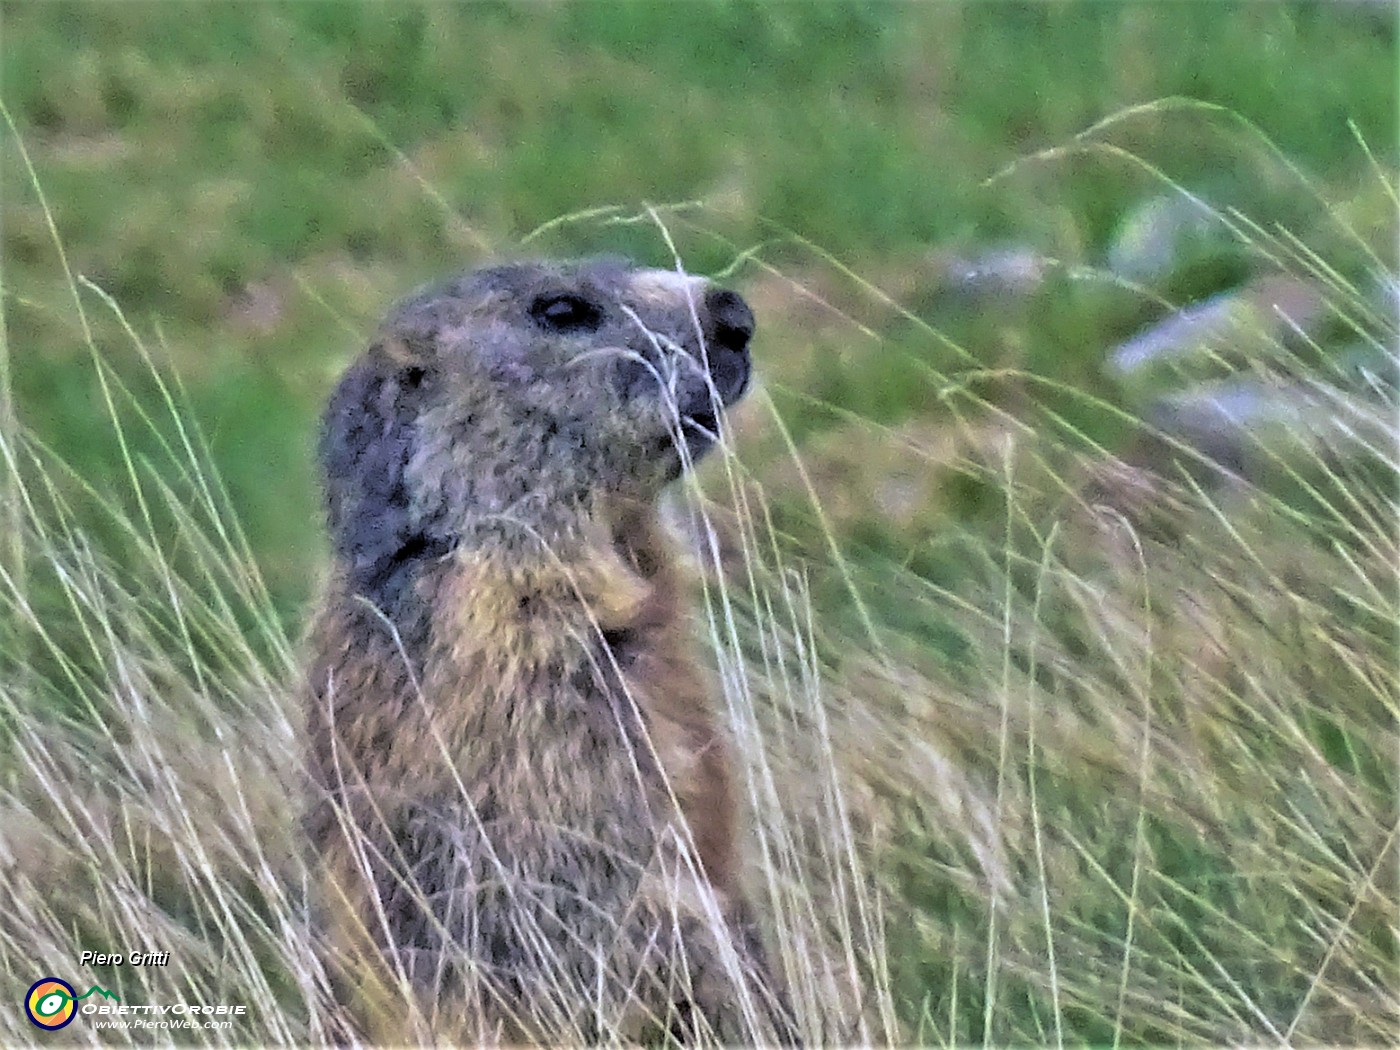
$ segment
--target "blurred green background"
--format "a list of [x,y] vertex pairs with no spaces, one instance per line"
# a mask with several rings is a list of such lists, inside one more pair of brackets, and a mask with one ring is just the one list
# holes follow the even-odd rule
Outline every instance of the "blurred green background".
[[[1231,249],[1148,275],[1143,291],[1092,278],[1135,211],[1167,188],[1140,163],[1074,148],[1074,135],[1125,107],[1179,95],[1225,106],[1238,117],[1167,105],[1126,119],[1104,137],[1221,207],[1241,207],[1262,224],[1283,223],[1321,250],[1338,238],[1327,200],[1387,259],[1394,259],[1392,208],[1372,165],[1396,170],[1395,25],[1384,5],[1336,3],[743,3],[702,0],[683,4],[9,3],[4,6],[3,100],[13,122],[4,153],[4,305],[19,417],[89,477],[117,469],[116,450],[74,304],[39,200],[18,154],[15,131],[28,152],[72,268],[110,294],[158,359],[178,374],[289,623],[306,597],[320,532],[311,455],[315,415],[334,378],[392,301],[426,279],[520,249],[520,238],[559,217],[616,205],[620,212],[556,224],[523,250],[545,254],[625,251],[650,264],[673,265],[667,245],[640,207],[696,202],[667,221],[686,266],[701,273],[727,270],[744,251],[755,253],[725,277],[752,297],[761,325],[760,366],[799,443],[820,467],[827,448],[846,448],[850,414],[883,427],[940,427],[939,381],[967,367],[1028,370],[1113,399],[1101,365],[1108,349],[1163,309],[1239,281],[1255,262]],[[834,514],[851,537],[908,563],[945,515],[977,504],[976,484],[954,472],[909,517],[909,529]],[[145,371],[111,311],[83,292],[99,351],[139,392]],[[846,269],[887,292],[904,310],[895,312],[844,278]],[[987,183],[1009,164],[1051,147],[1063,151]],[[1081,424],[1111,444],[1123,435],[1103,418]],[[975,286],[980,261],[1012,270]],[[751,447],[762,478],[765,437]]]

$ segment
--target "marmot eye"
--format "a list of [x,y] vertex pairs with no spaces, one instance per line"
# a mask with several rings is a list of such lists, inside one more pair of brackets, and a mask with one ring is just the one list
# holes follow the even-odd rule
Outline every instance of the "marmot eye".
[[559,332],[590,331],[598,328],[602,320],[602,312],[596,305],[581,297],[569,293],[539,297],[531,306],[531,313],[538,324]]

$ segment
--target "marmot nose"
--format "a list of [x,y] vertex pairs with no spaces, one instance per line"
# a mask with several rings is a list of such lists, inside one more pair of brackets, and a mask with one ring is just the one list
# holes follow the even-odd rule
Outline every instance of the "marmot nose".
[[753,314],[746,302],[736,293],[727,289],[719,288],[708,291],[705,302],[713,324],[713,338],[721,347],[736,353],[744,353],[754,332],[755,323]]

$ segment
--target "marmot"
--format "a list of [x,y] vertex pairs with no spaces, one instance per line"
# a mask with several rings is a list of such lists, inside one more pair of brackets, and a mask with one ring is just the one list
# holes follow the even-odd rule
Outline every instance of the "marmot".
[[791,1018],[764,957],[737,879],[735,768],[684,618],[683,581],[655,505],[663,488],[714,444],[721,413],[747,390],[754,316],[740,295],[697,277],[602,259],[570,264],[520,263],[482,269],[418,294],[396,308],[335,390],[324,415],[321,444],[334,568],[310,634],[310,762],[319,793],[307,826],[322,871],[330,969],[364,1033],[373,1038],[573,1042],[615,1037],[744,1040],[792,1039]]

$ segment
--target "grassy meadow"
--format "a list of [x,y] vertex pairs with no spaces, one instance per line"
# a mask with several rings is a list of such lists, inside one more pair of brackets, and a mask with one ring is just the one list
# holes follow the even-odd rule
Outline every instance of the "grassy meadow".
[[[326,556],[312,451],[320,404],[391,303],[424,281],[499,256],[613,253],[713,276],[742,291],[757,314],[759,387],[732,420],[732,440],[677,501],[701,563],[697,627],[713,656],[747,775],[755,890],[811,1039],[930,1045],[1380,1045],[1400,1026],[1397,577],[1400,104],[1395,13],[1372,2],[740,3],[9,3],[0,14],[0,890],[0,1043],[52,1043],[16,1007],[40,975],[114,988],[126,1003],[247,1002],[251,1015],[222,1031],[101,1032],[84,1016],[61,1033],[66,1042],[308,1043],[331,1030],[326,978],[309,947],[305,859],[298,851],[296,644]],[[1114,367],[1146,333],[1218,303],[1234,311],[1225,327],[1184,337],[1149,368]],[[168,968],[79,967],[82,949],[170,951]],[[1244,392],[1252,414],[1198,413]]]

